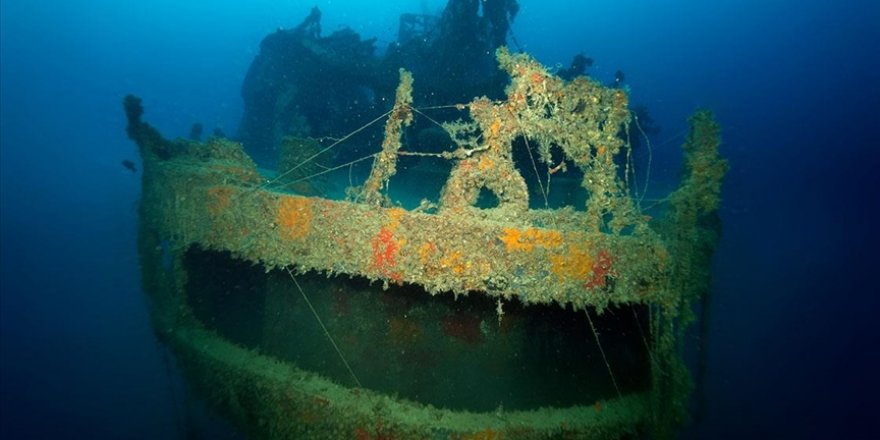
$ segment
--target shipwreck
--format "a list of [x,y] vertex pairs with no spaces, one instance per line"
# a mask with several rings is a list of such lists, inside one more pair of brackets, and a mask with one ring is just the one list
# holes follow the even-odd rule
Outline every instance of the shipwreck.
[[[427,111],[411,98],[419,80],[401,68],[392,107],[373,121],[385,125],[382,146],[358,163],[371,164],[368,176],[337,199],[296,192],[314,175],[346,169],[347,163],[301,173],[303,167],[346,139],[310,148],[295,161],[271,171],[260,169],[237,142],[215,136],[203,142],[166,139],[143,119],[142,101],[132,95],[125,98],[129,137],[138,145],[144,165],[139,246],[145,291],[150,298],[155,331],[175,354],[189,383],[215,410],[252,438],[454,439],[611,438],[670,438],[686,417],[693,382],[684,361],[685,333],[695,320],[694,309],[709,291],[709,261],[719,234],[717,211],[726,162],[719,156],[719,127],[708,110],[691,116],[681,186],[648,211],[634,194],[628,137],[633,121],[626,90],[608,87],[585,76],[563,81],[529,56],[498,48],[496,62],[510,80],[501,99],[478,98],[446,107],[461,114],[460,120],[437,123],[454,143],[454,148],[426,154],[408,149],[404,130]],[[399,159],[424,154],[451,164],[437,198],[406,208],[390,199],[387,190],[401,171]],[[559,173],[578,176],[586,202],[578,206],[540,206]],[[525,145],[532,160],[524,167],[514,159],[514,145]],[[288,148],[303,149],[310,139],[287,141]]]

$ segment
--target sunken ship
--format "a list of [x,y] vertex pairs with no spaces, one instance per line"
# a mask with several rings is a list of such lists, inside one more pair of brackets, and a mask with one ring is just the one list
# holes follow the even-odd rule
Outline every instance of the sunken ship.
[[[267,36],[242,88],[246,105],[239,138],[167,139],[145,121],[141,100],[131,95],[124,100],[129,136],[139,147],[143,172],[139,244],[144,286],[157,336],[173,351],[190,387],[213,409],[250,438],[403,439],[671,438],[687,417],[694,382],[684,360],[689,348],[687,335],[706,306],[710,284],[709,262],[719,234],[718,207],[726,163],[719,155],[719,127],[709,111],[700,110],[690,117],[680,186],[647,208],[635,182],[631,140],[637,127],[627,90],[580,75],[563,75],[504,45],[516,2],[452,0],[441,17],[402,16],[400,38],[383,58],[372,54],[372,42],[345,30],[321,37],[319,12],[315,9],[300,26]],[[455,87],[439,83],[449,77],[464,79]]]

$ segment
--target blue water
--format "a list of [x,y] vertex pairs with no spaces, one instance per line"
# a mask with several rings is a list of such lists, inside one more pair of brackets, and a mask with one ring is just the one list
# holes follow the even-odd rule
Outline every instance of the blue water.
[[[724,129],[722,151],[731,162],[721,210],[724,231],[713,263],[714,291],[704,408],[682,435],[687,438],[878,438],[878,356],[877,233],[880,102],[880,4],[875,1],[640,1],[589,2],[523,0],[513,31],[518,42],[546,65],[566,64],[579,51],[597,60],[589,73],[609,82],[617,69],[624,70],[634,101],[648,105],[662,132],[657,135],[654,168],[658,186],[675,175],[686,116],[698,106],[712,107]],[[315,3],[322,9],[325,34],[346,24],[383,46],[394,39],[399,12],[439,12],[443,1],[217,1],[155,0],[151,2],[0,0],[0,217],[2,225],[0,289],[0,438],[181,438],[187,418],[200,410],[186,397],[172,362],[151,331],[146,300],[141,291],[135,237],[140,178],[119,165],[123,159],[138,161],[136,148],[126,137],[121,98],[129,92],[143,97],[148,121],[169,136],[185,136],[194,120],[234,134],[242,109],[239,87],[264,35],[278,28],[295,26]],[[207,437],[230,435],[221,423],[201,415]]]

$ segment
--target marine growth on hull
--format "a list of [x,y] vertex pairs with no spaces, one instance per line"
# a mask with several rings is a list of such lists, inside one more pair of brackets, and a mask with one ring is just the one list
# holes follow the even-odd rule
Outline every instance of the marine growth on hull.
[[[657,438],[670,437],[685,415],[691,382],[683,361],[684,335],[709,284],[708,262],[718,235],[717,207],[726,163],[718,154],[719,128],[707,110],[695,113],[684,147],[685,165],[681,186],[647,211],[635,186],[630,140],[635,127],[627,91],[581,76],[562,80],[525,53],[512,53],[502,45],[494,55],[508,82],[501,97],[423,106],[416,98],[420,78],[400,68],[392,100],[362,125],[337,138],[285,135],[268,142],[279,150],[271,169],[259,167],[237,142],[216,135],[206,141],[166,139],[142,119],[141,101],[132,95],[125,99],[129,135],[139,146],[143,161],[141,248],[145,288],[152,300],[155,329],[174,350],[193,388],[242,431],[255,438],[630,438],[646,432]],[[380,146],[360,153],[358,137],[382,127]],[[417,121],[429,127],[413,134]]]

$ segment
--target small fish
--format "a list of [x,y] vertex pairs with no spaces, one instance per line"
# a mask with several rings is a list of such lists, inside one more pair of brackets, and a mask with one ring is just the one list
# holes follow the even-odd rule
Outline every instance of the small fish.
[[137,169],[135,163],[130,160],[123,160],[121,163],[122,166],[134,173],[136,173]]

